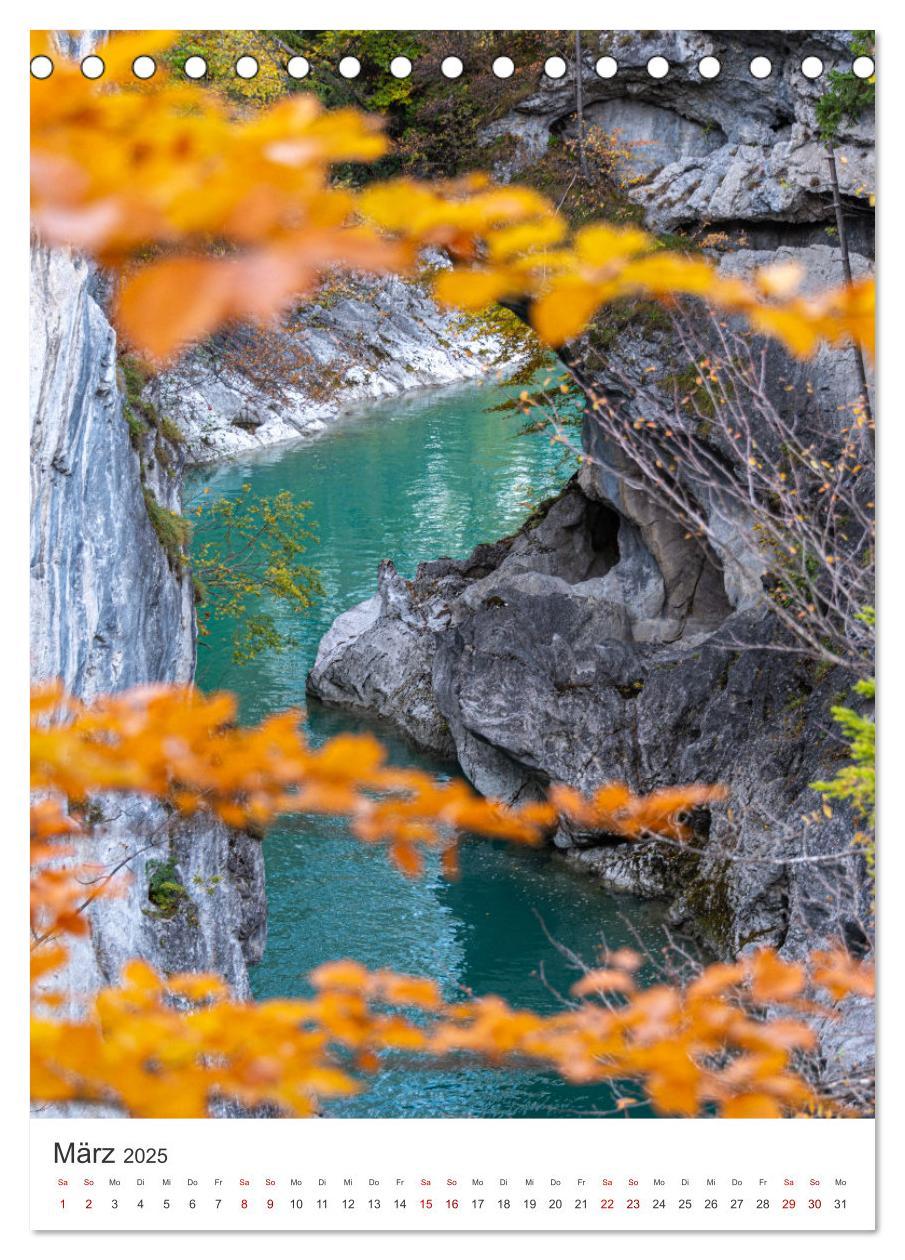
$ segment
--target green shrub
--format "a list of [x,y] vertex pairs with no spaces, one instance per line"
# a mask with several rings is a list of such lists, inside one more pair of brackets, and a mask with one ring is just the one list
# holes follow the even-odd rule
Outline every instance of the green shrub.
[[225,621],[231,628],[233,661],[243,665],[266,651],[280,653],[295,645],[294,636],[284,631],[267,607],[302,616],[323,591],[318,570],[303,562],[307,542],[318,541],[306,518],[309,502],[297,502],[288,490],[268,497],[257,496],[246,482],[238,495],[216,499],[202,497],[191,513],[198,519],[198,537],[192,558],[195,603],[204,608],[198,615],[198,633],[202,640],[208,636],[211,621]]
[[169,417],[164,416],[159,419],[158,427],[160,434],[168,441],[177,446],[181,446],[185,440],[185,436],[178,424]]
[[[875,720],[841,704],[835,704],[830,711],[848,743],[851,759],[831,780],[814,782],[811,786],[827,799],[848,803],[861,821],[873,832],[875,824],[876,795],[875,786]],[[854,691],[872,702],[875,697],[875,680],[867,679],[856,683]]]
[[155,912],[150,912],[154,917],[165,918],[172,918],[186,902],[190,901],[187,891],[178,878],[178,871],[172,859],[149,860],[146,867],[148,878],[148,900],[155,908]]
[[165,552],[171,567],[178,571],[182,571],[188,562],[187,549],[191,534],[191,523],[181,515],[166,508],[157,501],[150,489],[144,487],[144,498],[150,521]]
[[[827,76],[828,90],[816,103],[816,115],[821,139],[831,142],[837,137],[843,121],[857,121],[863,113],[875,104],[875,85],[872,79],[861,79],[851,71],[831,70]],[[853,57],[873,55],[875,43],[874,31],[855,31],[850,50]]]

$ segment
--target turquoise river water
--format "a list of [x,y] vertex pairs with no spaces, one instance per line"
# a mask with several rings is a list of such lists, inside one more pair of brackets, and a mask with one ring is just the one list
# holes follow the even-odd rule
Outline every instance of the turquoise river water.
[[[492,382],[425,392],[351,412],[320,437],[193,471],[186,490],[189,503],[205,492],[229,496],[247,482],[261,496],[287,489],[310,503],[319,541],[305,557],[320,570],[326,594],[303,620],[282,623],[298,640],[297,649],[240,666],[232,663],[229,626],[213,624],[199,651],[197,681],[203,689],[226,688],[238,693],[245,722],[305,702],[305,679],[321,637],[337,614],[374,592],[378,562],[387,556],[409,577],[420,561],[444,555],[463,556],[478,542],[505,536],[522,522],[532,506],[572,472],[547,434],[520,435],[517,413],[489,411],[507,392]],[[657,906],[605,893],[551,855],[477,839],[462,844],[460,879],[451,882],[435,867],[419,880],[408,880],[389,865],[383,853],[361,846],[338,820],[308,817],[287,819],[269,831],[265,844],[269,931],[265,957],[251,974],[257,998],[305,993],[305,975],[323,960],[347,957],[375,967],[433,976],[448,995],[498,993],[514,1004],[553,1013],[576,974],[558,945],[592,961],[603,945],[635,944],[634,932],[654,950],[664,942]],[[571,1116],[608,1112],[614,1103],[607,1087],[572,1087],[548,1073],[469,1067],[452,1072],[386,1068],[361,1095],[328,1104],[327,1113],[338,1116],[442,1117]],[[308,701],[307,727],[315,744],[342,730],[363,730],[363,722]],[[430,761],[387,731],[378,731],[395,760],[450,775],[456,768]]]

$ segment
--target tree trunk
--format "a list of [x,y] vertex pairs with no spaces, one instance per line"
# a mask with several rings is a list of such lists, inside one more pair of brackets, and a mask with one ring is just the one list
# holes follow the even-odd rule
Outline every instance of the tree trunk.
[[[839,186],[834,147],[831,140],[826,140],[827,159],[830,173],[837,230],[840,246],[844,283],[850,287],[853,281],[845,220]],[[861,395],[860,399],[867,424],[867,430],[870,447],[874,449],[873,417],[869,393],[865,363],[861,347],[854,345],[853,350]]]
[[577,146],[580,174],[584,180],[588,181],[588,172],[584,141],[583,94],[582,71],[582,48],[581,31],[575,31],[575,83],[577,134]]

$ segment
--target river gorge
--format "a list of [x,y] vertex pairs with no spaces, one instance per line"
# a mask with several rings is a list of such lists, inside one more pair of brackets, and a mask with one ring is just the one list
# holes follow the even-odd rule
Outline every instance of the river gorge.
[[[373,593],[379,561],[392,559],[402,575],[412,576],[418,563],[443,555],[462,557],[480,542],[504,536],[520,526],[537,500],[557,488],[574,471],[575,457],[545,433],[521,433],[521,414],[491,410],[515,392],[490,377],[485,382],[417,392],[344,415],[322,436],[193,470],[186,484],[187,508],[210,496],[232,496],[249,484],[254,494],[267,497],[285,489],[311,504],[309,515],[318,538],[306,559],[320,571],[325,594],[303,619],[295,619],[275,606],[270,610],[298,644],[287,653],[234,664],[228,623],[214,621],[200,647],[196,679],[204,691],[224,687],[240,696],[242,719],[250,722],[301,703],[320,639],[340,612]],[[655,951],[664,943],[659,903],[607,892],[567,867],[556,855],[478,839],[463,845],[460,878],[448,881],[435,861],[423,879],[410,880],[389,865],[384,854],[362,846],[339,820],[308,817],[281,821],[264,839],[268,915],[267,945],[261,962],[250,970],[252,992],[260,999],[304,992],[304,975],[326,959],[349,957],[369,966],[434,977],[447,997],[497,992],[515,1006],[555,1012],[577,973],[559,947],[592,962],[603,946],[644,945]],[[614,1104],[607,1087],[571,1087],[552,1074],[468,1068],[454,1073],[396,1069],[379,1072],[372,1086],[360,1095],[327,1104],[327,1114],[363,1116],[540,1116],[607,1112]],[[398,764],[416,764],[436,774],[456,773],[457,766],[419,752],[391,730],[309,700],[306,732],[314,743],[346,730],[374,729]],[[209,534],[199,528],[194,546],[201,547]]]

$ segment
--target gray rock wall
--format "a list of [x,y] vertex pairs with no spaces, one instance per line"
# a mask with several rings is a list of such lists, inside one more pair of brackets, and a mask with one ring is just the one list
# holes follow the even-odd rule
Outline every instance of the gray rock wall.
[[[817,137],[815,103],[825,88],[829,70],[851,68],[850,31],[669,31],[601,33],[598,47],[585,49],[582,78],[586,119],[636,148],[623,173],[632,183],[626,194],[643,208],[648,225],[657,232],[695,226],[832,224],[831,185],[825,153]],[[538,90],[485,132],[488,140],[507,134],[517,142],[516,156],[505,164],[507,176],[541,155],[551,136],[575,134],[575,82],[571,72],[559,81],[543,80]],[[869,116],[856,122],[844,121],[837,145],[840,191],[870,219],[869,197],[875,190],[873,119]],[[802,58],[813,55],[824,61],[824,78],[809,81],[801,72]],[[696,67],[703,56],[717,56],[722,68],[717,78],[704,79]],[[748,70],[753,56],[768,56],[773,72],[766,79],[755,79]],[[601,54],[614,57],[619,69],[612,78],[600,78],[593,67]],[[671,67],[665,79],[651,78],[646,67],[653,56],[666,57]]]
[[[179,509],[178,451],[171,450],[171,472],[146,451],[144,481],[139,456],[131,443],[117,380],[115,335],[92,292],[92,271],[84,259],[36,246],[32,255],[31,354],[31,619],[32,675],[35,680],[61,678],[69,690],[85,699],[148,682],[189,683],[194,669],[194,616],[191,578],[173,569],[149,520],[143,492],[147,484],[160,504]],[[262,857],[259,843],[208,821],[181,822],[159,806],[140,799],[109,798],[98,802],[100,818],[84,856],[108,869],[123,863],[130,878],[124,897],[97,902],[91,910],[92,937],[75,945],[69,977],[73,1001],[116,979],[123,961],[138,956],[165,970],[189,969],[222,971],[241,994],[247,993],[246,961],[259,957],[266,929]],[[169,862],[185,892],[174,915],[164,915],[147,897],[153,862]]]
[[[734,608],[714,579],[707,601],[699,595],[682,609],[667,600],[667,581],[636,525],[586,494],[577,480],[515,538],[478,550],[465,560],[424,563],[412,583],[402,580],[388,561],[381,566],[377,596],[340,617],[322,642],[308,687],[319,699],[390,720],[416,742],[444,756],[453,750],[465,774],[483,793],[516,801],[540,795],[551,782],[567,783],[589,793],[609,780],[625,780],[636,793],[675,783],[722,782],[730,789],[732,815],[717,810],[700,839],[706,855],[700,860],[655,844],[626,844],[560,831],[556,844],[615,890],[670,898],[676,921],[690,923],[718,949],[729,954],[755,940],[775,944],[808,939],[822,920],[806,868],[781,865],[802,840],[795,822],[817,804],[809,783],[830,768],[836,744],[824,718],[841,678],[749,645],[769,642],[776,632],[763,608]],[[844,843],[845,824],[823,822],[810,832],[813,853],[832,852]],[[861,862],[846,860],[831,876],[841,886],[856,885]],[[863,909],[856,892],[847,914]]]

